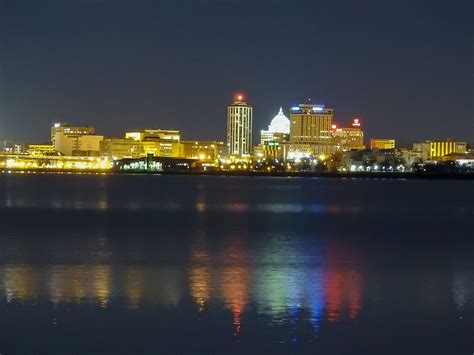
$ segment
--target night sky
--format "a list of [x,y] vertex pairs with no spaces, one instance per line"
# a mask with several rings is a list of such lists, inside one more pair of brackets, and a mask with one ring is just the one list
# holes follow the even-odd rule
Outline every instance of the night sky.
[[266,127],[281,105],[286,109],[307,99],[335,108],[335,122],[346,123],[354,114],[361,117],[367,137],[394,137],[405,144],[413,140],[435,138],[474,139],[474,6],[472,1],[408,1],[188,0],[0,0],[0,137],[26,142],[49,139],[49,126],[55,121],[95,125],[97,133],[120,137],[125,130],[160,127],[181,129],[183,139],[225,139],[226,109],[235,91],[244,90],[254,108],[254,137]]

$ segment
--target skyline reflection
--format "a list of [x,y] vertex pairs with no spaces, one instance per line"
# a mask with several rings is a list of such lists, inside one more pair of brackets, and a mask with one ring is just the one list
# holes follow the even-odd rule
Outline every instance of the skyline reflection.
[[199,312],[216,310],[222,302],[231,312],[232,316],[233,335],[238,338],[244,324],[243,316],[248,309],[253,309],[263,316],[267,315],[277,324],[290,320],[297,321],[302,319],[318,327],[323,318],[331,321],[341,321],[345,315],[352,320],[357,318],[362,308],[363,288],[363,274],[360,267],[360,258],[349,250],[317,243],[308,248],[297,238],[276,235],[255,247],[250,245],[245,235],[237,234],[229,235],[215,246],[204,234],[199,234],[195,238],[190,250],[187,266],[165,265],[128,265],[114,262],[113,243],[101,236],[86,242],[96,247],[81,249],[86,255],[83,263],[74,265],[60,264],[44,267],[33,264],[10,264],[0,266],[0,289],[7,302],[33,302],[46,300],[54,304],[73,303],[102,308],[125,306],[129,310],[138,311],[151,307],[180,307],[182,301],[190,298]]

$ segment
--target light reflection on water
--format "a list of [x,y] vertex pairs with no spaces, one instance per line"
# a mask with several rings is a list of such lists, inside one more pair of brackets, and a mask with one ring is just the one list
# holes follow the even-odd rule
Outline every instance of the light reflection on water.
[[[351,353],[354,345],[366,344],[371,336],[389,341],[393,335],[399,338],[431,339],[435,351],[442,346],[440,334],[464,349],[470,349],[470,340],[465,335],[471,329],[474,299],[471,231],[473,211],[470,198],[462,199],[465,185],[421,184],[410,182],[385,182],[260,179],[203,179],[127,177],[138,184],[115,180],[77,180],[72,176],[64,186],[43,177],[30,185],[11,180],[0,191],[0,343],[15,339],[15,329],[26,338],[41,330],[35,340],[54,343],[68,332],[87,331],[92,345],[112,346],[118,337],[127,338],[131,333],[152,345],[167,343],[160,353],[175,353],[176,344],[183,346],[183,353],[193,353],[193,344],[201,344],[198,353],[222,353],[226,346],[247,344],[247,349],[237,348],[237,353],[246,353],[260,344],[276,344],[277,348],[263,349],[257,353],[298,353],[292,348],[278,348],[282,344],[300,345],[306,343],[322,345],[323,353]],[[354,353],[386,353],[376,346],[369,351],[361,347]],[[21,331],[31,318],[35,331]],[[414,210],[413,206],[425,205],[424,214]],[[436,200],[425,203],[435,188]],[[420,341],[417,350],[425,350],[426,342]],[[123,351],[133,354],[135,343]],[[98,348],[90,347],[80,352],[92,353]],[[65,346],[76,338],[68,337]],[[440,206],[437,200],[449,201]],[[16,349],[17,341],[9,348]]]

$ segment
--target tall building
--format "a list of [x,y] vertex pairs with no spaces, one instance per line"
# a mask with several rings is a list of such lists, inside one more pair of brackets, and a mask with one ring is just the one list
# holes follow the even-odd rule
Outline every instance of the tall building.
[[298,106],[292,107],[290,111],[290,143],[323,144],[330,143],[332,138],[332,126],[333,110],[320,105],[305,104],[301,104]]
[[370,141],[370,148],[373,149],[394,149],[396,145],[396,143],[395,139],[388,139],[372,138]]
[[232,105],[228,106],[227,113],[227,138],[228,154],[231,156],[243,156],[251,154],[252,140],[252,121],[253,111],[252,107],[245,102],[243,95],[236,95],[236,96]]
[[286,158],[290,160],[297,160],[303,158],[307,158],[336,153],[336,146],[333,141],[332,130],[333,109],[326,108],[322,105],[304,104],[300,104],[299,106],[295,106],[290,109],[290,143],[288,146]]
[[413,151],[420,153],[422,160],[431,160],[443,157],[443,156],[454,153],[466,153],[467,149],[467,145],[466,142],[452,141],[449,140],[445,141],[430,141],[418,142],[413,144]]

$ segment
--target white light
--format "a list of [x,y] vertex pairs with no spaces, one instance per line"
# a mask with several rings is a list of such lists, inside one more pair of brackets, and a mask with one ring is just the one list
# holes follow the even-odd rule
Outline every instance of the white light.
[[313,111],[315,111],[319,112],[323,111],[323,107],[313,107]]
[[296,111],[300,110],[300,107],[296,106],[295,106],[291,108],[291,110]]

